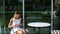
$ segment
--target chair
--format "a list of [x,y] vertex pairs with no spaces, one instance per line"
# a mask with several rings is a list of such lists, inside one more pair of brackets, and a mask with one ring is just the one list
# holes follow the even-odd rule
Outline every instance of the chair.
[[52,34],[60,34],[60,30],[53,30]]

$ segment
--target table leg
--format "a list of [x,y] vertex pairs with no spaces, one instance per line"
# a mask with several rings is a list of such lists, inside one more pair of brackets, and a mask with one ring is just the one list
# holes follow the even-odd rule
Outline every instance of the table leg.
[[39,29],[38,34],[40,34],[40,28],[37,29]]

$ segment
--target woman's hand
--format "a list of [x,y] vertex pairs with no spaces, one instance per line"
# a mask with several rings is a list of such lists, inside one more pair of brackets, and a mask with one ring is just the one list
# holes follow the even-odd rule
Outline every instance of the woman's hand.
[[13,23],[12,27],[16,27],[18,25],[14,23]]

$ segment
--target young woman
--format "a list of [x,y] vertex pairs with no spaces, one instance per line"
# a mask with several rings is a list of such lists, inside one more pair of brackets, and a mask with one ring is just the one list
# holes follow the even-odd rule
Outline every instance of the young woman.
[[19,27],[22,25],[21,22],[21,17],[20,19],[21,16],[19,12],[15,12],[13,18],[11,18],[9,24],[8,23],[8,28],[11,28],[11,33],[9,34],[26,34],[25,30]]

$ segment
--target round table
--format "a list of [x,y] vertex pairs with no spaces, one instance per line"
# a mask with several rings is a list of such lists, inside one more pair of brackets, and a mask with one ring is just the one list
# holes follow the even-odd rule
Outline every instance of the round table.
[[29,25],[27,26],[35,27],[39,28],[39,32],[37,33],[41,34],[39,33],[40,31],[41,26],[42,27],[46,27],[50,26],[50,24],[46,22],[32,22],[27,24]]

